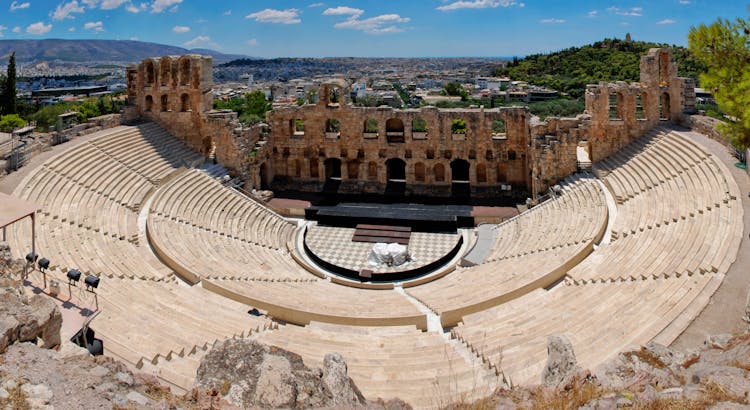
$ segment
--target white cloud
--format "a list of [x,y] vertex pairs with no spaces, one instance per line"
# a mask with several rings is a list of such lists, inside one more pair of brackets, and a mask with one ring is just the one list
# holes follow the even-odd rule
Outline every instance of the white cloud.
[[147,7],[146,3],[141,3],[140,7],[137,6],[131,3],[129,3],[125,8],[125,10],[131,13],[135,14],[145,10]]
[[76,31],[75,27],[70,27],[68,30],[68,32],[74,32]]
[[520,3],[514,0],[460,0],[449,4],[437,7],[437,10],[446,11],[468,8],[473,9],[493,8],[502,7],[510,7],[515,6],[520,7],[524,7],[526,3]]
[[550,24],[550,23],[554,24],[558,24],[565,23],[566,20],[562,19],[552,18],[546,18],[548,19],[544,19],[540,20],[540,23]]
[[190,31],[190,28],[186,26],[174,26],[172,30],[173,32],[178,33],[186,33]]
[[58,5],[52,15],[53,20],[63,20],[67,18],[74,18],[73,13],[84,13],[84,7],[80,6],[77,0],[71,1],[71,2]]
[[130,1],[128,0],[102,0],[100,6],[100,8],[106,10],[115,9],[128,2]]
[[20,26],[15,26],[12,30],[13,33],[20,33],[22,30]]
[[29,25],[26,29],[26,32],[33,35],[42,35],[48,33],[52,28],[52,24],[48,24],[46,25],[42,22],[38,22]]
[[321,14],[326,15],[347,15],[352,16],[354,19],[364,13],[364,10],[345,6],[338,6],[340,7],[330,8],[327,9]]
[[679,4],[681,4],[686,5],[691,3],[691,1],[689,0],[679,0]]
[[643,8],[641,7],[632,7],[628,9],[621,9],[617,7],[613,6],[606,9],[618,15],[625,16],[638,17],[642,16]]
[[320,2],[315,2],[317,3],[313,3],[308,6],[309,7],[311,8],[320,7],[324,6],[324,3]]
[[381,34],[401,32],[404,30],[396,24],[408,23],[410,18],[401,16],[397,14],[386,14],[361,20],[358,19],[358,15],[353,16],[346,20],[335,24],[334,27],[339,28],[347,28],[361,30],[370,34]]
[[91,30],[95,32],[102,32],[104,31],[103,24],[100,20],[95,22],[88,22],[84,24],[84,29],[87,30]]
[[3,37],[3,31],[7,30],[7,27],[2,25],[0,25],[0,37]]
[[153,13],[159,13],[172,6],[175,6],[168,11],[174,11],[176,6],[181,3],[182,3],[182,0],[155,0],[151,5],[151,9]]
[[253,47],[257,46],[259,44],[257,40],[258,39],[252,38],[254,39],[249,39],[245,41],[246,44]]
[[10,6],[10,11],[13,12],[20,9],[26,9],[30,7],[30,2],[28,2],[18,3],[17,1],[13,1]]
[[299,10],[294,8],[283,10],[269,9],[265,9],[248,15],[244,18],[250,19],[254,19],[258,22],[266,23],[289,24],[296,24],[301,23],[301,19],[299,17]]
[[598,13],[598,11],[596,10],[592,10],[587,13],[587,17],[592,18],[597,17]]
[[193,39],[183,43],[186,46],[191,48],[202,47],[208,47],[219,48],[218,44],[212,41],[209,36],[198,36]]
[[661,20],[656,23],[658,25],[665,25],[672,24],[676,23],[676,21],[672,19],[663,19],[665,20]]
[[228,10],[223,13],[224,16],[228,16],[232,15],[232,10]]

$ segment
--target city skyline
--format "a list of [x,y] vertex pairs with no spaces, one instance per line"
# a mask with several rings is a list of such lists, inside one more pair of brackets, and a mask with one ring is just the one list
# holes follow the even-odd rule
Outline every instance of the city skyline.
[[0,39],[41,39],[45,38],[138,40],[192,48],[209,48],[217,51],[259,57],[455,57],[466,56],[489,57],[508,56],[547,52],[590,43],[605,38],[624,38],[627,32],[636,40],[685,45],[688,28],[703,23],[709,24],[720,17],[730,19],[747,15],[747,4],[735,1],[679,0],[649,1],[588,1],[562,2],[550,0],[430,0],[416,2],[338,1],[224,1],[220,5],[200,0],[67,0],[63,1],[15,0],[0,2]]

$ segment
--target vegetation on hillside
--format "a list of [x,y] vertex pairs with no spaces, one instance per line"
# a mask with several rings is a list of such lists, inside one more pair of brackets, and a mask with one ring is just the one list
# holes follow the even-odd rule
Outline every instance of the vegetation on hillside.
[[[586,85],[603,81],[638,81],[640,73],[640,57],[648,52],[650,48],[669,46],[656,43],[615,39],[606,39],[583,47],[573,47],[552,53],[531,55],[521,59],[515,59],[506,66],[495,70],[494,75],[501,76],[508,76],[514,80],[524,81],[568,93],[576,99],[584,95]],[[679,75],[698,79],[699,75],[707,70],[705,64],[697,59],[686,49],[682,47],[672,46],[673,54],[679,68]]]
[[732,144],[738,147],[750,147],[750,20],[739,18],[734,21],[720,19],[708,26],[702,24],[689,30],[689,48],[699,61],[707,66],[707,71],[701,75],[702,85],[711,91],[720,108],[727,116],[725,122],[719,125],[721,131],[730,138]]
[[265,115],[272,107],[271,103],[267,101],[264,91],[258,90],[246,94],[244,97],[238,97],[225,101],[218,100],[214,102],[214,109],[228,109],[237,112],[239,117],[240,122],[247,125],[254,124],[265,120]]

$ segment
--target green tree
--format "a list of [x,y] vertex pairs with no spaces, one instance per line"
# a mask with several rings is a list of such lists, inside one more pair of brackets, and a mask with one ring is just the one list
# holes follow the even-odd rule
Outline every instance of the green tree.
[[709,26],[703,24],[691,28],[688,37],[690,51],[709,68],[706,73],[701,75],[701,85],[712,92],[721,110],[727,114],[728,120],[720,125],[720,130],[728,136],[733,145],[744,148],[750,147],[750,21],[741,18],[731,21],[721,18]]
[[444,87],[447,94],[447,95],[452,96],[460,96],[463,94],[461,93],[462,89],[461,84],[457,82],[448,82]]
[[0,95],[0,113],[5,114],[17,114],[16,99],[16,74],[15,51],[10,56],[7,68],[7,74],[2,87],[3,91]]
[[257,90],[252,92],[245,95],[245,112],[255,115],[260,118],[265,118],[266,112],[270,111],[272,107],[271,103],[266,100],[266,97],[264,92],[260,90]]
[[10,115],[0,116],[0,131],[7,132],[11,132],[15,129],[25,126],[28,123],[17,114],[8,114]]

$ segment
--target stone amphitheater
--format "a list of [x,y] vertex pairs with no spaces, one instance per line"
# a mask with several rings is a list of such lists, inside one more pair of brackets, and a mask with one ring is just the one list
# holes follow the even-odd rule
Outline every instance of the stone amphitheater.
[[[309,222],[283,217],[268,206],[222,183],[226,168],[204,162],[206,157],[160,117],[140,112],[144,122],[107,129],[60,146],[34,160],[14,183],[13,196],[38,205],[35,231],[37,252],[53,262],[46,277],[67,284],[66,271],[74,269],[101,277],[96,314],[89,324],[103,342],[105,353],[184,391],[191,389],[201,359],[216,341],[228,338],[250,338],[298,353],[309,367],[321,366],[325,353],[338,352],[348,361],[349,373],[367,398],[400,398],[416,408],[433,408],[486,396],[500,385],[538,383],[547,357],[546,342],[550,334],[564,334],[571,340],[581,367],[593,368],[627,347],[655,340],[669,346],[703,312],[735,263],[743,237],[743,196],[735,177],[748,178],[730,169],[709,138],[673,127],[675,120],[656,122],[605,157],[595,158],[592,172],[572,173],[555,181],[559,186],[553,197],[502,223],[484,227],[492,240],[481,262],[460,263],[481,237],[474,228],[460,230],[467,243],[458,256],[445,263],[429,281],[356,282],[325,271],[304,255],[302,240]],[[28,252],[33,227],[30,221],[24,220],[7,227],[7,240],[19,258]],[[74,288],[71,295],[64,286],[58,298],[69,303],[62,308],[85,316],[94,313],[92,295]],[[40,272],[32,272],[30,281],[41,284]]]

